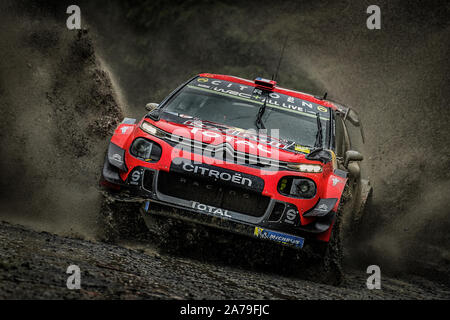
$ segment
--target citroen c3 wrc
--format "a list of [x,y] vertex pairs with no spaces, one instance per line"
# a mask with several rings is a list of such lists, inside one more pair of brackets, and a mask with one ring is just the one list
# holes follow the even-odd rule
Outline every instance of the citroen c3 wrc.
[[369,182],[362,178],[358,162],[364,159],[360,152],[352,150],[348,126],[362,127],[354,110],[341,104],[312,95],[279,87],[275,81],[257,78],[253,81],[231,76],[203,73],[194,77],[169,94],[160,104],[150,103],[146,106],[148,113],[140,120],[125,118],[116,129],[110,141],[102,173],[101,185],[115,198],[142,203],[142,213],[147,222],[155,215],[208,225],[301,249],[307,242],[329,243],[335,235],[332,231],[338,221],[346,187],[351,190],[353,214],[360,214],[371,190]]

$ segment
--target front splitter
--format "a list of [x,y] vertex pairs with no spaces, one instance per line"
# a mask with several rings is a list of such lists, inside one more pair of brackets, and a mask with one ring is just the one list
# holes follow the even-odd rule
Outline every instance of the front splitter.
[[302,249],[304,244],[304,238],[297,235],[294,235],[279,231],[268,229],[263,226],[258,226],[242,222],[238,222],[222,216],[218,216],[203,212],[199,212],[170,204],[170,205],[158,201],[153,200],[151,201],[146,201],[142,207],[141,212],[142,216],[147,223],[151,223],[149,217],[152,215],[164,216],[165,217],[203,225],[224,230],[230,232],[277,243],[298,249]]

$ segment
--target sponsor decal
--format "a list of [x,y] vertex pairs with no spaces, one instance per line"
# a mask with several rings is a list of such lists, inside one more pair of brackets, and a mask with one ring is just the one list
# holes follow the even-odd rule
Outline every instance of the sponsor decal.
[[336,177],[332,177],[332,185],[335,186],[342,181],[340,180],[342,179],[340,179]]
[[320,205],[315,209],[319,211],[324,211],[324,212],[328,211],[328,207],[327,205],[323,203],[323,204]]
[[111,158],[113,159],[111,160],[114,160],[121,164],[123,163],[122,156],[116,153],[114,154],[113,154]]
[[302,248],[304,243],[304,238],[287,234],[258,227],[255,227],[254,233],[254,237],[255,236],[259,238],[271,240],[277,242],[279,242],[285,245],[291,245],[300,248]]
[[184,171],[197,173],[201,175],[215,178],[224,181],[230,181],[236,184],[246,185],[251,188],[253,182],[247,178],[243,178],[240,173],[236,172],[236,173],[232,175],[226,172],[221,172],[198,165],[188,164],[190,163],[183,163],[182,167]]
[[124,134],[125,134],[130,127],[128,126],[124,126],[120,128],[121,133]]
[[237,185],[243,188],[262,192],[264,185],[264,181],[262,178],[244,173],[239,172],[206,164],[192,162],[188,160],[180,158],[173,159],[170,169],[172,171],[179,172],[194,176],[201,176],[230,185]]
[[[203,90],[217,94],[236,97],[235,98],[260,104],[263,104],[266,97],[261,90],[252,86],[248,86],[233,82],[223,80],[203,78],[198,78],[197,81],[192,82],[187,86],[194,89]],[[317,112],[322,115],[321,119],[329,121],[328,108],[318,104],[277,92],[270,92],[267,102],[267,106],[301,114],[312,117],[316,117]]]
[[133,172],[131,179],[132,177],[132,181],[138,181],[140,178],[140,172],[138,171],[134,171],[136,172]]
[[311,148],[305,147],[301,145],[296,144],[295,147],[295,151],[296,151],[309,154],[311,150],[309,149]]
[[131,174],[131,175],[129,183],[133,185],[138,185],[141,177],[141,172],[137,170],[135,171]]
[[286,211],[286,219],[284,221],[285,223],[294,224],[297,216],[298,214],[296,210],[291,208]]
[[223,209],[208,205],[200,203],[193,201],[190,206],[194,209],[199,210],[207,214],[217,216],[228,218],[232,218],[233,217],[229,214],[228,210]]
[[[270,147],[274,147],[282,149],[286,149],[291,147],[296,143],[294,142],[283,141],[263,134],[257,134],[255,130],[247,130],[236,128],[219,127],[214,125],[209,125],[206,120],[202,122],[194,120],[186,120],[183,124],[194,127],[189,131],[194,135],[198,133],[208,138],[224,139],[225,142],[234,143],[238,146],[241,145],[246,145],[253,149],[257,149],[260,153],[269,155],[273,153]],[[278,133],[274,129],[272,133],[278,135]],[[230,136],[223,136],[218,133],[226,134]],[[258,143],[253,143],[247,140],[253,141]]]

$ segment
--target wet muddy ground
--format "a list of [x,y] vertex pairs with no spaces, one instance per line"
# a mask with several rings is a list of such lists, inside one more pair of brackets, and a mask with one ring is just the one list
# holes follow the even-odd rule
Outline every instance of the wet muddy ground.
[[[45,232],[38,232],[16,225],[3,222],[0,227],[0,299],[71,299],[75,298],[92,299],[290,299],[450,299],[450,289],[440,284],[416,277],[403,280],[381,276],[381,290],[368,290],[366,286],[366,277],[365,270],[347,270],[344,282],[341,286],[336,287],[291,277],[222,265],[203,263],[197,260],[175,255],[160,254],[149,244],[132,242],[115,245],[59,236]],[[81,272],[81,290],[67,290],[66,281],[69,276],[66,272],[68,265],[79,265]]]

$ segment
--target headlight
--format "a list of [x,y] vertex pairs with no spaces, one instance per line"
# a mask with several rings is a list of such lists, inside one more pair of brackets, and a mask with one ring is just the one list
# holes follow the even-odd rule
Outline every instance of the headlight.
[[301,172],[314,173],[318,173],[322,172],[322,166],[317,164],[300,164],[288,163],[287,166],[290,169]]
[[310,179],[290,176],[286,177],[283,177],[280,181],[278,185],[278,192],[283,195],[293,197],[304,198],[309,199],[314,197],[316,193],[316,186],[314,182]]
[[151,161],[157,161],[161,158],[162,151],[161,147],[156,143],[152,141],[142,138],[137,138],[132,144],[130,149],[130,153],[137,158],[141,159],[148,162]]
[[165,132],[156,127],[145,121],[144,120],[141,124],[140,128],[144,131],[154,136],[160,137],[161,138],[165,136]]

